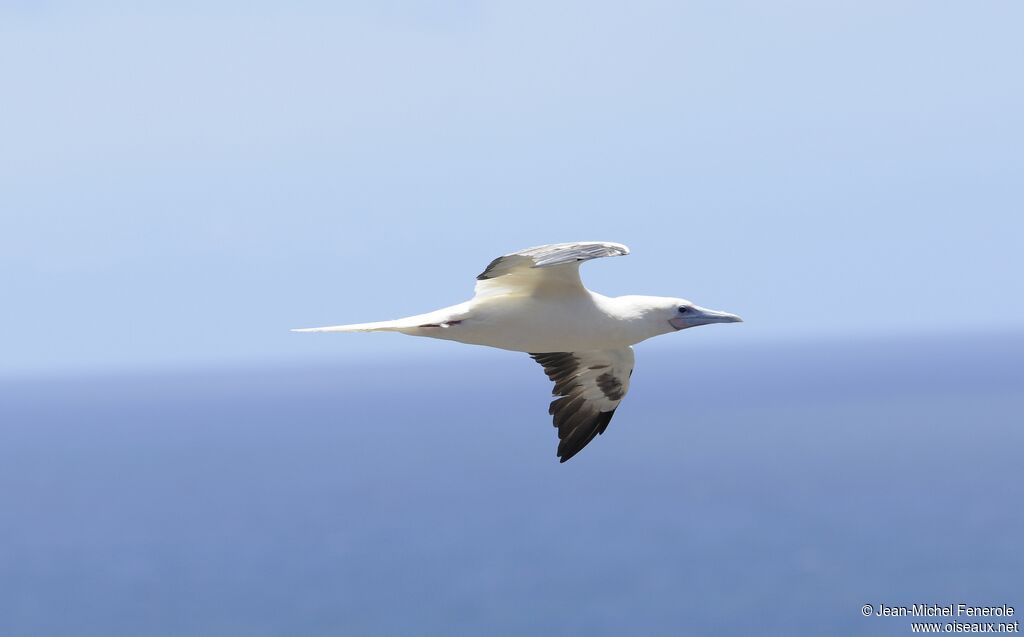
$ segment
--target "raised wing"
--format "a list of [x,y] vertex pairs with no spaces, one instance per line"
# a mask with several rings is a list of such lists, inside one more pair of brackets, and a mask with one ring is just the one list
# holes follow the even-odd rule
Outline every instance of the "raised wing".
[[625,245],[609,242],[576,242],[546,245],[530,248],[495,258],[477,278],[476,295],[515,294],[531,294],[545,288],[563,291],[573,288],[583,289],[579,274],[579,264],[590,259],[628,254],[629,250]]
[[619,349],[529,354],[532,358],[542,365],[546,374],[555,384],[552,394],[557,398],[550,403],[549,411],[557,428],[560,441],[557,452],[560,462],[565,462],[581,450],[595,437],[605,431],[615,411],[628,390],[630,377],[634,364],[634,354],[631,346]]

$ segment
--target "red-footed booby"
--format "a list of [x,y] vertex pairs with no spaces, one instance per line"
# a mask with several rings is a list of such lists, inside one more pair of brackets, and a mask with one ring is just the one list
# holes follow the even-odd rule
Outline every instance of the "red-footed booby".
[[477,278],[474,297],[463,303],[416,316],[389,321],[292,330],[299,332],[354,332],[389,331],[525,352],[542,365],[554,387],[549,410],[561,441],[556,452],[561,462],[567,461],[605,430],[627,391],[634,362],[632,345],[652,337],[702,325],[743,321],[734,314],[702,308],[682,298],[647,296],[607,297],[584,288],[579,273],[579,264],[590,259],[630,254],[626,245],[607,242],[578,242],[539,246],[504,255],[493,260]]

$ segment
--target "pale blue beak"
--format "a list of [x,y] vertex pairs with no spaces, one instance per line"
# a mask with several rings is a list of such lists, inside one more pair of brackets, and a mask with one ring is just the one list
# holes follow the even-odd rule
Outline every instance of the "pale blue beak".
[[677,330],[704,325],[718,323],[726,323],[743,322],[742,318],[734,314],[693,306],[686,313],[674,318],[670,319],[669,323]]

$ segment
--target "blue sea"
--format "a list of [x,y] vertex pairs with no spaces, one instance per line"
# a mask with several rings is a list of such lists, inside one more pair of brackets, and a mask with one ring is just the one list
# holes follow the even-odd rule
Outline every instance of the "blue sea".
[[435,358],[346,361],[338,339],[339,362],[5,379],[0,384],[0,634],[6,637],[452,635],[908,635],[912,617],[863,617],[863,605],[957,604],[1015,607],[1014,621],[1024,616],[1024,334],[774,344],[743,349],[642,343],[630,392],[605,433],[564,466],[555,458],[556,436],[546,412],[551,387],[539,367],[524,355],[439,343]]

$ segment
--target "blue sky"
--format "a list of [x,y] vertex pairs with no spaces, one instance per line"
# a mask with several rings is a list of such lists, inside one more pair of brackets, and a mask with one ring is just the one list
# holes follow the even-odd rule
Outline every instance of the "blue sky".
[[532,245],[579,239],[614,240],[631,245],[633,256],[586,265],[585,281],[600,292],[665,294],[740,313],[746,324],[683,335],[691,342],[725,343],[1015,329],[1024,322],[1020,277],[1024,269],[1024,117],[1020,3],[818,3],[381,3],[183,3],[163,4],[6,3],[0,10],[0,71],[5,99],[0,119],[1,374],[452,352],[459,345],[383,336],[290,335],[288,327],[386,319],[424,311],[469,297],[473,276],[497,254]]

